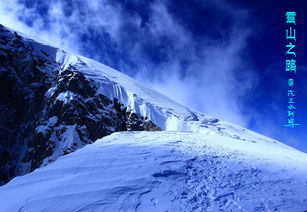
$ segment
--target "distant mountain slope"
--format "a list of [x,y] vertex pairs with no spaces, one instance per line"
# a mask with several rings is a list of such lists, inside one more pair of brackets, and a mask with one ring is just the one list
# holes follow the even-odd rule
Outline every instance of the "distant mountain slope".
[[[68,155],[62,157],[53,163],[24,176],[18,177],[0,188],[0,212],[67,212],[86,211],[129,212],[133,211],[150,212],[163,212],[244,211],[248,212],[257,211],[271,211],[302,212],[307,210],[307,155],[294,149],[264,141],[249,142],[216,133],[166,132],[129,132],[115,133]],[[245,132],[237,135],[243,138]]]

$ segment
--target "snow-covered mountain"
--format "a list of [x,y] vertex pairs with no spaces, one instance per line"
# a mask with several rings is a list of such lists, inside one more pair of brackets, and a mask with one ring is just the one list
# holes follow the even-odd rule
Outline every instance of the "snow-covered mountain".
[[[154,91],[147,88],[126,75],[90,59],[69,53],[41,42],[35,41],[0,25],[0,139],[0,180],[4,183],[16,178],[0,188],[0,212],[30,211],[164,211],[307,211],[307,155],[282,143],[246,129],[189,109]],[[160,131],[158,132],[129,132],[113,133],[121,131]],[[21,177],[16,177],[34,171]]]
[[200,124],[217,122],[217,120],[204,115],[193,112],[160,94],[145,87],[126,75],[87,58],[71,54],[62,50],[28,38],[21,34],[0,25],[0,81],[1,87],[0,100],[1,129],[0,164],[0,185],[17,176],[30,172],[36,168],[49,163],[61,156],[71,152],[102,137],[117,131],[136,130],[169,130],[197,128]]
[[2,142],[0,148],[0,182],[4,183],[16,176],[30,172],[36,168],[49,163],[61,156],[71,152],[102,137],[117,131],[136,130],[186,130],[201,131],[206,130],[210,126],[220,129],[218,120],[190,110],[180,105],[160,94],[145,87],[129,77],[104,65],[83,57],[71,54],[60,49],[35,41],[0,25],[0,82],[1,86],[0,99],[0,126],[1,130],[0,137]]

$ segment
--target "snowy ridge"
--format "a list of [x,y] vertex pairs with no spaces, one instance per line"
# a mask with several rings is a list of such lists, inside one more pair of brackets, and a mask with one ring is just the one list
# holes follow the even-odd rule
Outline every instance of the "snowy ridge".
[[62,64],[63,70],[71,64],[84,74],[88,79],[93,80],[99,89],[99,92],[105,95],[111,99],[116,98],[122,103],[127,106],[132,110],[141,115],[149,118],[163,130],[193,130],[185,122],[190,120],[195,121],[199,120],[204,122],[213,121],[212,117],[201,114],[198,114],[179,104],[157,92],[147,88],[128,76],[109,67],[90,59],[80,56],[72,55],[65,52],[61,51],[57,53],[57,61]]
[[[285,145],[275,140],[267,137],[241,127],[212,117],[190,109],[177,103],[169,98],[145,86],[128,76],[105,65],[88,58],[81,56],[72,54],[59,48],[53,47],[44,42],[30,39],[26,35],[17,32],[25,37],[24,39],[32,43],[33,49],[33,53],[52,61],[56,61],[61,70],[65,70],[71,65],[79,71],[98,88],[97,96],[100,93],[106,96],[111,100],[116,98],[130,110],[144,117],[148,118],[155,124],[163,130],[174,131],[181,131],[202,132],[206,133],[210,132],[225,135],[236,138],[238,133],[245,131],[244,136],[239,137],[239,139],[251,141],[259,140],[266,142],[278,143],[278,145]],[[59,93],[57,98],[67,102],[69,99],[73,99],[74,93],[71,92]],[[54,88],[50,88],[45,95],[51,95]],[[55,72],[55,69],[50,69],[51,72]]]
[[[278,143],[280,145],[285,145],[275,140],[238,126],[189,109],[181,105],[161,94],[144,86],[130,77],[107,66],[82,56],[79,56],[68,53],[61,50],[58,50],[56,58],[57,62],[61,64],[63,70],[70,65],[75,67],[84,74],[86,78],[94,82],[99,89],[98,93],[105,95],[111,99],[116,98],[131,110],[145,117],[147,117],[160,127],[162,130],[173,131],[185,131],[209,133],[217,133],[244,140],[252,141],[259,140],[266,142]],[[243,131],[246,132],[240,137],[236,135]]]
[[50,212],[85,211],[130,212],[135,211],[146,212],[187,211],[195,212],[210,211],[275,211],[298,212],[307,210],[307,154],[291,149],[266,143],[253,143],[217,135],[198,133],[168,132],[130,132],[115,133],[66,156],[49,165],[24,176],[16,178],[6,185],[0,188],[0,212],[12,211],[27,212],[37,212],[41,211]]

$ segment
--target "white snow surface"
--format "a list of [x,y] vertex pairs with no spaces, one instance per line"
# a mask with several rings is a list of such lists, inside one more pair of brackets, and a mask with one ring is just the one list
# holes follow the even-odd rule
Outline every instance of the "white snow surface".
[[0,188],[0,212],[71,212],[104,211],[108,212],[133,211],[149,212],[216,211],[281,211],[298,212],[307,210],[307,155],[299,151],[282,145],[273,144],[263,141],[251,142],[216,134],[165,131],[163,132],[124,132],[116,133],[98,140],[94,143],[60,158],[55,162],[24,176],[18,177]]

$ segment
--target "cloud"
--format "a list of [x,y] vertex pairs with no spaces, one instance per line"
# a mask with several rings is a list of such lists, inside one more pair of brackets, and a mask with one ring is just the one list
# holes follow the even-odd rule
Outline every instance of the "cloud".
[[202,2],[190,0],[188,8],[185,1],[178,1],[175,5],[168,1],[159,0],[144,2],[135,0],[131,1],[88,0],[84,1],[58,0],[48,2],[37,0],[29,1],[3,0],[0,4],[1,24],[39,38],[64,49],[96,59],[132,76],[181,103],[195,109],[231,122],[247,126],[250,118],[244,107],[244,100],[257,80],[251,65],[246,59],[245,50],[251,29],[245,24],[248,17],[247,11],[236,7],[222,0],[218,1],[209,0]]
[[[148,66],[143,68],[148,72],[140,71],[136,77],[140,80],[145,81],[157,90],[185,105],[198,110],[232,122],[243,126],[247,126],[250,120],[250,115],[244,112],[244,98],[257,82],[257,77],[252,70],[251,66],[244,58],[244,52],[247,46],[246,42],[250,34],[250,29],[241,26],[238,22],[234,23],[229,31],[224,34],[222,26],[214,26],[224,35],[218,40],[203,35],[203,40],[197,40],[185,30],[185,28],[177,22],[167,10],[164,4],[156,4],[153,9],[152,18],[154,27],[152,33],[161,36],[172,37],[176,42],[175,46],[170,54],[168,54],[169,58],[166,62],[159,66]],[[151,76],[149,71],[160,74]],[[181,61],[187,61],[184,69]],[[225,6],[222,4],[223,8],[217,8],[225,11]],[[231,10],[228,6],[226,9]]]
[[[0,4],[0,12],[1,16],[0,23],[3,25],[13,29],[31,36],[31,37],[48,43],[54,46],[60,46],[64,48],[75,52],[77,49],[73,47],[69,41],[72,35],[65,32],[68,30],[64,23],[58,21],[54,21],[50,27],[46,28],[46,20],[44,20],[40,14],[38,14],[35,8],[28,8],[21,4],[16,0],[3,0]],[[48,16],[48,21],[52,21],[56,19],[57,16],[61,14],[61,12],[58,8],[55,12],[55,7],[52,6],[50,15],[54,16]],[[63,39],[67,34],[69,35],[65,40]]]

